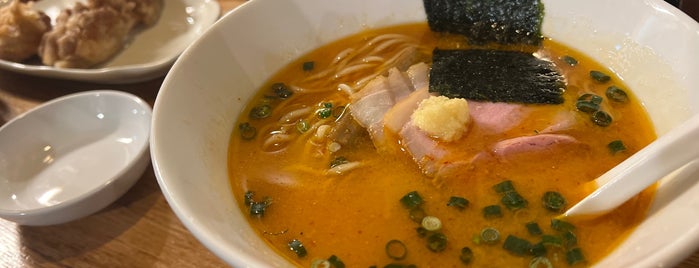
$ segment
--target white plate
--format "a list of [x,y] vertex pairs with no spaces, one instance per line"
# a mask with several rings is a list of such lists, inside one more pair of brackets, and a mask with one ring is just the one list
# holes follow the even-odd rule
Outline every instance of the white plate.
[[[106,63],[95,68],[85,69],[63,69],[42,65],[38,62],[19,63],[0,60],[0,68],[20,73],[45,77],[94,82],[113,84],[133,83],[152,79],[166,74],[172,64],[179,55],[191,42],[197,38],[218,19],[220,12],[220,6],[216,0],[164,0],[162,15],[156,24],[136,34],[131,42],[117,55]],[[35,3],[34,8],[45,12],[55,23],[55,18],[62,9],[71,7],[81,0],[43,0]]]

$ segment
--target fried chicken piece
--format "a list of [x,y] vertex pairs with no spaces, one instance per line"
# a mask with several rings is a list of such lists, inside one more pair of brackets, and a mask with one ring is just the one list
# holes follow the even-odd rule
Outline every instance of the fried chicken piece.
[[57,18],[53,30],[44,35],[39,51],[41,57],[44,64],[61,68],[87,68],[105,62],[119,52],[125,45],[129,38],[129,34],[135,26],[146,21],[152,23],[156,21],[160,10],[149,12],[151,6],[156,9],[161,7],[147,4],[151,2],[160,4],[160,1],[146,0],[141,1],[127,0],[89,0],[86,4],[78,3],[71,9],[64,10]]
[[0,59],[17,62],[23,61],[36,54],[44,33],[48,32],[51,28],[50,18],[42,12],[32,10],[32,3],[24,4],[18,0],[14,0],[8,5],[0,9]]

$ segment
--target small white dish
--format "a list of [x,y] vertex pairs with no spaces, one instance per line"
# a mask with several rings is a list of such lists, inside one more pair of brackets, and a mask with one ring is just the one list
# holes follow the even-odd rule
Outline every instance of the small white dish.
[[102,209],[124,194],[142,175],[150,161],[148,152],[151,116],[152,112],[150,106],[140,98],[128,93],[106,90],[84,92],[61,97],[43,104],[8,122],[0,128],[0,217],[24,225],[50,225],[63,223],[89,215]]
[[[65,69],[42,65],[38,60],[21,63],[0,60],[0,68],[20,73],[44,77],[112,84],[134,83],[164,76],[179,55],[190,43],[196,39],[216,21],[220,14],[220,6],[216,0],[168,0],[164,3],[161,16],[156,24],[135,34],[129,44],[113,58],[107,62],[97,67],[88,69]],[[54,22],[61,10],[72,6],[77,2],[83,2],[83,0],[44,0],[35,2],[34,8],[45,12]]]

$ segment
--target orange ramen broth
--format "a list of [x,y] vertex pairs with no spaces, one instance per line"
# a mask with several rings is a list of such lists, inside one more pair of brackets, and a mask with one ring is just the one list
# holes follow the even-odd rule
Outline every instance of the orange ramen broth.
[[[517,256],[502,249],[503,240],[511,234],[537,244],[541,237],[529,234],[524,224],[536,221],[545,234],[558,234],[550,226],[551,219],[559,214],[546,210],[541,203],[541,197],[545,191],[559,191],[571,206],[590,191],[582,186],[654,140],[655,134],[648,117],[637,99],[627,90],[631,101],[624,103],[612,103],[605,98],[603,108],[613,116],[614,122],[608,127],[595,126],[586,114],[576,111],[580,123],[565,132],[586,145],[574,150],[555,150],[551,153],[537,153],[501,161],[485,161],[463,172],[464,176],[436,181],[423,175],[413,160],[405,153],[395,148],[378,152],[365,132],[358,133],[354,141],[337,152],[348,159],[362,161],[362,166],[343,175],[331,175],[324,173],[333,157],[323,146],[316,148],[300,135],[281,151],[261,150],[265,134],[275,128],[264,125],[274,125],[289,108],[274,109],[270,117],[259,120],[248,119],[248,111],[263,100],[271,83],[281,82],[301,87],[318,87],[303,84],[302,79],[322,71],[339,52],[349,47],[360,46],[379,33],[395,33],[413,36],[430,52],[436,45],[453,46],[455,41],[438,41],[425,24],[415,24],[364,32],[327,45],[304,56],[274,76],[245,110],[239,122],[248,122],[259,130],[253,141],[242,140],[238,129],[232,134],[229,153],[229,166],[233,192],[245,215],[249,215],[249,208],[244,203],[244,192],[252,191],[257,202],[268,196],[273,201],[262,217],[250,216],[249,221],[259,235],[282,255],[302,267],[310,267],[313,260],[337,256],[349,267],[382,267],[390,263],[413,264],[419,267],[464,267],[459,259],[461,248],[468,246],[473,252],[472,267],[527,267],[532,256]],[[583,93],[593,93],[603,96],[606,88],[613,84],[626,89],[617,76],[607,83],[594,82],[589,75],[590,70],[610,71],[587,57],[552,40],[545,40],[539,54],[556,62],[568,82],[564,104],[539,106],[540,110],[527,117],[514,130],[496,135],[476,137],[480,133],[468,133],[459,144],[471,143],[470,150],[482,150],[486,146],[504,138],[535,134],[543,125],[535,119],[562,110],[575,110],[575,100]],[[583,266],[593,264],[611,252],[644,217],[655,189],[649,189],[613,212],[594,221],[574,221],[578,243],[587,261]],[[442,222],[442,231],[448,239],[446,250],[434,253],[427,248],[425,238],[420,238],[415,229],[420,225],[410,220],[408,210],[398,201],[410,191],[417,191],[425,201],[422,207],[428,215],[437,216]],[[528,201],[528,207],[513,212],[503,207],[503,218],[486,219],[481,210],[488,205],[500,204],[500,195],[493,190],[493,185],[510,179],[517,191]],[[295,93],[293,98],[281,102],[299,102],[287,105],[318,107],[321,102],[332,102],[337,106],[349,103],[347,95],[335,89],[338,83],[351,83],[364,75],[357,75],[326,82],[330,89],[322,93],[306,94]],[[385,252],[385,243],[395,239],[402,241],[409,251],[404,260],[392,260]],[[488,226],[500,231],[500,242],[492,245],[474,243],[474,237]],[[565,252],[548,249],[547,257],[555,267],[567,267]],[[469,199],[470,203],[463,211],[446,205],[451,195]],[[302,242],[308,254],[300,258],[289,249],[288,242],[295,239]],[[611,154],[606,144],[615,140],[623,140],[627,151]],[[573,68],[558,58],[566,55],[574,57],[579,62]],[[307,61],[315,61],[314,71],[304,71],[300,66]]]

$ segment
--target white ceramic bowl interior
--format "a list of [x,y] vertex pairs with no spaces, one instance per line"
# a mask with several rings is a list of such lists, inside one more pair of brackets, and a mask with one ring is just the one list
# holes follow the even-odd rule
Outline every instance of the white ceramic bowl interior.
[[126,192],[141,176],[150,162],[148,140],[150,132],[151,109],[148,103],[129,93],[103,90],[84,92],[65,96],[48,102],[25,113],[7,123],[0,128],[0,217],[26,225],[45,225],[58,224],[89,215],[107,206]]
[[[151,140],[151,153],[159,183],[170,205],[182,221],[203,244],[228,263],[236,267],[283,267],[291,265],[268,247],[252,230],[233,199],[227,171],[227,153],[229,138],[239,112],[257,89],[273,74],[289,62],[321,45],[364,29],[426,20],[421,0],[291,0],[287,1],[255,0],[247,3],[222,18],[199,40],[187,49],[167,76],[156,101]],[[544,0],[546,9],[543,30],[545,35],[581,51],[599,61],[619,75],[644,103],[659,134],[663,134],[699,110],[699,24],[661,0]],[[690,255],[699,244],[699,184],[689,181],[665,179],[648,217],[618,249],[599,263],[598,267],[625,267],[670,266]]]

